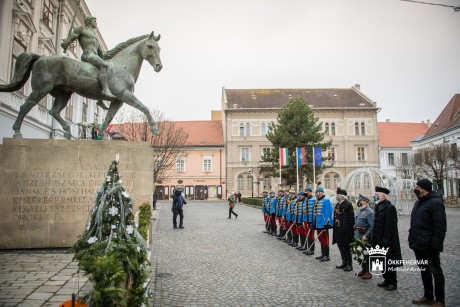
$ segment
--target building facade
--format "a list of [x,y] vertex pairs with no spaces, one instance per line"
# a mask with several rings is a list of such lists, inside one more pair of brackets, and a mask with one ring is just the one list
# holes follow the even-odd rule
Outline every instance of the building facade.
[[[9,0],[0,2],[0,84],[9,84],[13,76],[15,61],[19,54],[25,52],[30,52],[45,56],[52,55],[60,55],[72,58],[79,59],[82,51],[77,42],[70,46],[65,54],[60,46],[61,40],[67,37],[73,18],[74,12],[77,11],[73,27],[84,25],[84,19],[90,12],[84,1],[68,0]],[[87,130],[82,124],[102,123],[106,113],[102,108],[96,106],[96,101],[85,98],[74,94],[61,114],[71,128],[72,138],[90,137],[90,133],[84,134]],[[44,139],[57,138],[64,138],[64,132],[61,126],[48,112],[53,103],[51,95],[47,95],[25,117],[21,130],[23,137]],[[18,113],[19,108],[25,101],[31,90],[30,79],[24,87],[13,93],[0,93],[0,144],[4,137],[13,137],[12,127]],[[96,30],[103,49],[107,50],[100,33]],[[79,5],[77,10],[77,1]]]
[[333,163],[321,174],[317,174],[324,187],[328,189],[336,189],[347,175],[354,170],[361,167],[379,167],[378,152],[377,113],[378,109],[375,103],[365,96],[360,90],[359,84],[347,89],[222,89],[222,98],[221,102],[224,139],[226,146],[227,189],[241,192],[243,196],[259,196],[263,190],[269,190],[278,189],[280,178],[271,176],[274,170],[271,163],[263,162],[264,151],[269,150],[272,146],[266,137],[271,122],[276,122],[279,111],[294,97],[302,98],[307,102],[322,125],[326,140],[332,140],[332,146],[323,154],[333,157]]
[[186,198],[194,200],[215,200],[225,198],[226,182],[225,153],[225,147],[223,139],[222,122],[219,120],[209,120],[205,121],[174,121],[176,127],[181,128],[188,134],[186,146],[186,153],[177,157],[174,169],[170,170],[166,179],[156,183],[155,189],[158,199],[169,199],[174,193],[175,189],[181,189]]
[[390,122],[388,119],[386,122],[378,122],[379,142],[379,151],[380,169],[397,181],[401,179],[410,179],[397,171],[399,165],[408,165],[410,156],[412,155],[412,151],[411,142],[423,137],[430,127],[430,121],[419,123]]

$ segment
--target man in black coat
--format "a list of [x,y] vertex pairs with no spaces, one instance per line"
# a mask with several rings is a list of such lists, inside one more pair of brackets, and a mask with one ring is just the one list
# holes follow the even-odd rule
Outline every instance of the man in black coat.
[[[386,255],[387,263],[385,274],[383,274],[384,282],[378,284],[379,287],[383,287],[387,290],[397,290],[397,276],[395,267],[399,266],[402,259],[399,237],[398,230],[398,222],[396,209],[387,198],[387,197],[390,192],[387,188],[376,186],[375,188],[376,194],[373,196],[376,203],[374,210],[374,227],[372,239],[372,247],[375,248],[377,244],[381,248],[389,249]],[[387,264],[391,262],[391,266]]]
[[354,212],[353,206],[346,197],[347,193],[345,189],[337,188],[337,204],[335,205],[334,218],[333,239],[332,244],[337,243],[342,259],[342,263],[336,266],[337,269],[342,269],[345,271],[353,271],[352,262],[352,257],[350,247],[350,243],[353,241],[354,235],[353,227],[355,223]]
[[[444,205],[438,193],[432,190],[432,182],[427,179],[423,179],[417,182],[414,192],[418,199],[415,203],[411,215],[411,219],[408,239],[410,248],[414,251],[421,273],[422,280],[424,288],[424,293],[423,297],[414,299],[411,303],[418,304],[435,304],[432,306],[444,306],[445,292],[445,281],[442,269],[440,263],[440,254],[443,250],[443,244],[445,237],[447,225]],[[433,295],[433,286],[432,279],[434,279],[434,290],[435,298]]]

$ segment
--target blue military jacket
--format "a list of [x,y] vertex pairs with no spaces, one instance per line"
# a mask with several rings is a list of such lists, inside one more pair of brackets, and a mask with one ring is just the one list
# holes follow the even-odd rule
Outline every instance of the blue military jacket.
[[316,202],[316,198],[312,196],[308,197],[310,198],[307,198],[307,211],[305,219],[306,222],[310,224],[313,222],[313,215],[314,207]]
[[269,197],[269,201],[268,212],[270,214],[275,214],[276,212],[277,202],[277,198],[275,197]]
[[269,196],[268,196],[262,199],[262,213],[268,213],[269,209],[268,206]]
[[306,207],[307,201],[305,197],[302,200],[298,199],[296,203],[296,212],[295,221],[300,224],[303,223],[304,219],[304,212]]
[[333,206],[330,200],[324,197],[316,200],[314,207],[313,214],[313,229],[325,229],[333,228],[334,223],[333,212]]
[[289,222],[294,222],[295,220],[295,212],[297,198],[292,198],[289,200],[290,202],[289,206],[288,204],[286,211],[287,209],[286,220]]
[[278,198],[277,196],[277,201],[276,214],[278,217],[282,216],[282,208],[284,204],[284,196],[279,196]]

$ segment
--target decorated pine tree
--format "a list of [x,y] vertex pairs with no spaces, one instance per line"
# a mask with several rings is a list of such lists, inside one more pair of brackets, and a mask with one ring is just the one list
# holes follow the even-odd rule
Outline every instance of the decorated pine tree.
[[139,232],[134,220],[133,202],[130,196],[124,188],[118,169],[118,154],[116,160],[111,162],[105,179],[97,193],[94,206],[90,214],[89,221],[82,235],[72,248],[75,254],[74,258],[79,262],[79,267],[93,284],[93,289],[82,299],[91,306],[147,306],[149,302],[149,288],[150,272],[149,251],[146,241]]

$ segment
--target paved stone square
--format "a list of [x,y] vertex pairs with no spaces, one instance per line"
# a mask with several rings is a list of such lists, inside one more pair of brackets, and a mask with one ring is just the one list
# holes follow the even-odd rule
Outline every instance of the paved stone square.
[[[389,292],[376,286],[381,278],[374,278],[367,281],[355,278],[353,273],[336,269],[335,265],[340,262],[337,246],[331,246],[331,261],[323,263],[268,235],[263,233],[264,224],[260,209],[239,205],[234,208],[240,217],[228,220],[228,207],[226,202],[219,201],[211,202],[190,201],[185,207],[185,229],[172,229],[171,202],[159,202],[153,227],[152,258],[152,306],[411,306],[411,299],[424,293],[419,272],[398,272],[398,290]],[[81,287],[81,294],[91,289],[84,284],[86,280],[80,273],[77,284],[77,263],[72,261],[72,255],[63,250],[10,250],[0,252],[0,306],[56,306],[70,298],[71,293]],[[460,209],[448,209],[448,231],[441,259],[446,279],[446,306],[460,306],[460,264]],[[415,259],[407,243],[408,216],[399,216],[399,229],[404,260]]]

